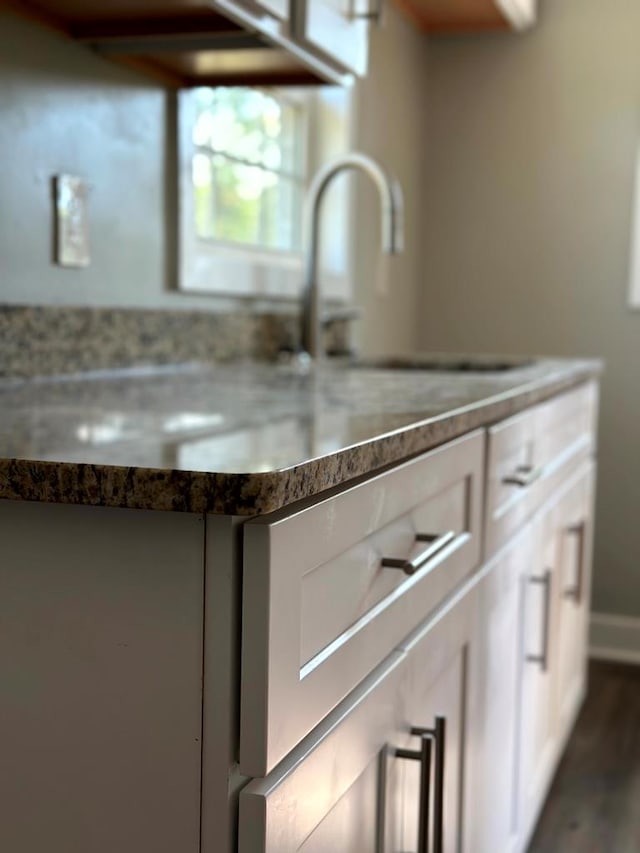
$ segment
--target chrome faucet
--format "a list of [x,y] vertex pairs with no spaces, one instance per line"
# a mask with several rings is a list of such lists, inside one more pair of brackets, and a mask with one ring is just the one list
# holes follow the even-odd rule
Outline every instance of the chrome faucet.
[[382,208],[382,251],[391,254],[401,253],[403,246],[403,204],[402,193],[399,183],[387,174],[379,164],[367,155],[355,152],[343,156],[323,167],[313,178],[306,197],[304,222],[305,274],[302,297],[302,314],[301,343],[302,351],[315,360],[322,358],[320,296],[318,273],[319,219],[320,203],[328,186],[334,177],[345,169],[360,169],[371,177],[379,190]]

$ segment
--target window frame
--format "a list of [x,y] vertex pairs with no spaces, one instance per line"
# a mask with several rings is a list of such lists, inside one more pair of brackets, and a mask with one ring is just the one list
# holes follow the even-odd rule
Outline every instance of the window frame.
[[640,146],[638,146],[634,166],[634,190],[632,198],[631,221],[629,247],[628,290],[628,304],[630,309],[636,311],[640,310]]
[[[196,113],[195,101],[189,89],[178,92],[177,112],[178,146],[178,290],[192,294],[275,300],[298,300],[302,290],[304,259],[304,251],[291,252],[198,238],[195,231],[194,193],[191,175],[192,159],[198,148],[193,142],[192,133]],[[354,195],[350,187],[345,191],[347,204],[344,270],[338,271],[326,269],[321,271],[323,295],[329,300],[341,303],[350,299],[353,267],[352,241],[349,232]],[[317,150],[318,126],[320,111],[319,98],[309,89],[304,98],[307,102],[302,129],[302,160],[305,188],[325,158],[323,152]],[[352,147],[354,123],[353,119],[354,99],[351,90],[346,90],[345,116],[347,148]],[[285,91],[288,97],[304,96],[294,88],[273,87],[272,91]]]

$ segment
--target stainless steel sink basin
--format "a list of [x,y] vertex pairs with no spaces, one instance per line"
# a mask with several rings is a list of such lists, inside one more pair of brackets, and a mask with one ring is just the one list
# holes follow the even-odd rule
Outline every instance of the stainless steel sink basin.
[[450,357],[414,357],[387,357],[355,359],[349,363],[349,367],[367,369],[413,371],[425,371],[459,373],[499,373],[523,368],[533,363],[532,359],[504,359],[493,357]]

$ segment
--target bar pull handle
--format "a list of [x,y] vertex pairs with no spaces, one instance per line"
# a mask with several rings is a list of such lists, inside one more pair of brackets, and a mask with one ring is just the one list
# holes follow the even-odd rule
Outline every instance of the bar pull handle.
[[[426,740],[433,741],[435,754],[434,765],[433,826],[433,853],[442,853],[444,840],[444,792],[445,770],[446,718],[441,716],[436,716],[433,728],[412,727],[411,733]],[[419,822],[419,838],[418,853],[428,853],[428,844],[429,824],[427,812],[424,822]],[[426,846],[420,847],[421,838]]]
[[441,534],[433,534],[417,533],[415,538],[416,542],[423,542],[428,544],[415,556],[409,559],[405,558],[383,557],[381,563],[382,567],[400,569],[408,575],[412,575],[420,569],[456,538],[456,533],[451,530]]
[[528,487],[542,476],[544,470],[542,466],[535,467],[530,465],[521,465],[516,468],[514,473],[503,478],[501,483],[509,485],[515,485],[524,488]]
[[542,648],[540,654],[528,654],[525,659],[529,662],[538,663],[542,671],[546,672],[548,665],[548,656],[550,617],[551,594],[551,585],[552,571],[548,568],[542,576],[529,576],[529,582],[533,584],[542,585],[544,594],[542,634]]
[[565,590],[564,597],[573,599],[578,606],[581,603],[583,592],[584,559],[585,557],[584,550],[585,544],[586,522],[583,520],[566,528],[567,534],[578,537],[578,550],[576,579],[575,586],[569,588]]
[[420,761],[420,789],[418,831],[418,844],[417,853],[429,853],[429,840],[428,836],[429,830],[431,762],[432,754],[432,741],[430,737],[424,736],[421,740],[420,750],[403,749],[399,748],[395,750],[395,755],[400,758]]

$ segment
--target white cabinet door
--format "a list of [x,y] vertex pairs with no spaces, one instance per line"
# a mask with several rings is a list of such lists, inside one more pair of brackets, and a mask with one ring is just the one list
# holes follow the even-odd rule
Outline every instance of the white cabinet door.
[[347,853],[394,853],[435,849],[438,834],[446,853],[458,852],[462,829],[461,792],[464,767],[466,706],[469,647],[475,616],[475,589],[460,595],[421,632],[417,632],[349,697],[267,777],[251,781],[240,794],[239,853],[325,853],[331,849]]
[[556,515],[552,507],[531,524],[532,546],[532,559],[529,569],[521,579],[522,613],[520,640],[520,664],[521,668],[518,747],[519,759],[518,808],[517,821],[521,840],[529,837],[536,820],[554,771],[557,754],[557,731],[555,723],[553,694],[557,664],[557,587],[558,581]]
[[523,609],[521,661],[519,752],[520,763],[518,824],[521,844],[527,843],[533,829],[557,764],[585,693],[588,608],[590,581],[594,463],[589,461],[581,467],[531,525],[534,558],[531,573],[523,578]]
[[294,36],[304,47],[340,68],[363,77],[367,73],[368,53],[368,21],[366,16],[369,10],[367,0],[300,0],[294,4],[292,24]]
[[407,701],[408,719],[415,733],[413,750],[423,747],[425,735],[430,743],[429,797],[425,799],[420,762],[413,760],[405,770],[405,786],[401,844],[384,848],[390,851],[441,851],[445,853],[458,853],[463,847],[464,830],[463,817],[463,799],[467,758],[469,715],[467,706],[472,672],[471,646],[477,614],[477,587],[458,597],[436,622],[415,636],[405,647],[407,651]]
[[483,569],[478,589],[478,629],[473,646],[472,719],[470,727],[473,734],[470,752],[470,785],[472,793],[469,800],[466,850],[470,853],[509,853],[517,849],[516,797],[517,783],[517,713],[521,654],[518,641],[521,612],[521,580],[530,573],[532,541],[531,527],[527,527]]
[[563,744],[569,734],[585,694],[586,684],[587,651],[593,531],[593,507],[595,476],[594,467],[591,463],[563,500],[560,509],[558,526],[559,554],[558,611],[559,615],[558,642],[558,678],[556,695],[557,703],[556,708],[558,736]]

